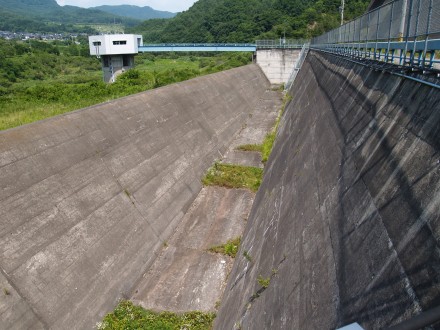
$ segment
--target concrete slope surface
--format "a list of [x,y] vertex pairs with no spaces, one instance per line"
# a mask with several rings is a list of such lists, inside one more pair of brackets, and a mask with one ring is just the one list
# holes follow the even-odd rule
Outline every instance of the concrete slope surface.
[[259,105],[258,106],[248,120],[242,130],[232,142],[229,148],[222,158],[222,163],[243,165],[244,166],[263,167],[263,163],[261,161],[261,153],[259,152],[245,151],[237,150],[237,147],[245,145],[258,144],[262,144],[266,135],[273,129],[277,117],[282,107],[282,101],[281,92],[276,90],[267,90],[264,95],[260,95]]
[[207,168],[226,151],[227,147],[270,84],[256,65],[250,65],[135,95],[0,133],[0,282],[4,290],[0,297],[0,328],[28,328],[30,324],[36,328],[73,329],[91,328],[124,297],[128,297],[135,284],[155,259],[157,252],[175,229],[201,189],[200,179]]
[[356,321],[367,329],[381,329],[400,322],[440,304],[440,136],[440,94],[437,89],[386,73],[375,71],[332,55],[311,51],[290,92],[294,97],[283,116],[274,149],[266,167],[264,180],[257,195],[248,221],[239,255],[234,264],[215,325],[215,329],[334,329]]
[[[136,304],[152,310],[182,312],[198,310],[215,312],[224,290],[228,276],[233,264],[233,258],[220,254],[212,253],[209,249],[226,243],[230,240],[241,237],[255,196],[254,192],[244,189],[228,189],[221,187],[208,186],[203,188],[173,234],[166,243],[162,252],[145,274],[133,290],[132,301]],[[236,147],[243,144],[261,144],[265,136],[272,128],[282,105],[281,91],[267,89],[260,97],[259,102],[247,119],[239,133],[235,137],[221,161],[242,165],[248,165],[255,162],[258,167],[261,163],[260,153],[248,152],[242,152],[236,157],[237,152]]]
[[167,243],[164,250],[136,287],[132,299],[134,303],[148,309],[163,311],[185,312],[197,310],[206,311],[215,311],[216,304],[220,299],[225,287],[225,281],[232,267],[233,259],[225,255],[208,252],[209,248],[224,244],[229,240],[241,236],[254,198],[254,193],[241,189],[229,189],[218,187],[204,187],[191,208],[179,225],[175,233]]

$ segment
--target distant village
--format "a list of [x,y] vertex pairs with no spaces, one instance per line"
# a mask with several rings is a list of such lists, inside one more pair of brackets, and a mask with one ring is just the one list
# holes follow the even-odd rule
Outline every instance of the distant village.
[[52,41],[57,40],[63,41],[64,40],[73,40],[80,36],[88,36],[84,33],[77,34],[67,33],[60,34],[54,33],[36,33],[20,32],[0,31],[0,38],[10,40],[14,39],[15,40],[27,40],[31,39],[40,40]]

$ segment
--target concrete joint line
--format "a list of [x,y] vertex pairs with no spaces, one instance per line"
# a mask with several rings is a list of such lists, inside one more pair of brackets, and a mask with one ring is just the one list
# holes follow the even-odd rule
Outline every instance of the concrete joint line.
[[8,273],[1,267],[0,268],[0,273],[4,276],[8,283],[16,292],[19,296],[26,304],[32,312],[37,319],[42,324],[45,329],[49,329],[48,325],[44,320],[41,315],[39,315],[32,305],[22,293],[19,288],[18,288],[10,277]]
[[[149,221],[143,214],[137,205],[137,202],[133,195],[129,194],[131,195],[127,195],[127,197],[133,205],[136,211],[145,222],[147,222],[155,236],[161,241],[163,240],[160,236]],[[120,182],[114,175],[112,172],[105,163],[101,156],[100,158],[101,162],[105,169],[110,173],[114,180],[116,182],[120,189],[120,193],[122,193],[126,191],[126,187],[125,189]]]

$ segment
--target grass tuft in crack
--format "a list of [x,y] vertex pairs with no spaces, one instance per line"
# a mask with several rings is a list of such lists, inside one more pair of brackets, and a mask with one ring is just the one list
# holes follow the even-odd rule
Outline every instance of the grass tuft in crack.
[[268,287],[270,283],[271,278],[270,277],[264,278],[260,275],[259,275],[257,280],[260,286],[265,289],[268,288]]
[[213,247],[208,250],[215,253],[219,253],[230,256],[230,257],[235,258],[238,251],[240,245],[241,237],[237,237],[237,238],[230,240],[225,244]]
[[252,151],[261,152],[262,150],[262,146],[258,144],[244,144],[246,145],[241,145],[237,147],[236,146],[236,150],[243,151]]
[[228,188],[246,188],[256,192],[261,184],[263,173],[263,169],[254,167],[250,167],[238,165],[215,163],[208,171],[204,178],[202,179],[202,183],[206,186],[220,186]]
[[278,129],[281,118],[288,104],[292,99],[292,95],[286,94],[283,99],[283,102],[282,107],[279,113],[274,126],[270,132],[266,135],[261,147],[262,151],[262,163],[266,163],[271,153],[274,144]]
[[176,330],[180,329],[203,330],[207,330],[212,329],[213,321],[216,315],[213,313],[208,313],[197,311],[178,314],[167,312],[156,313],[152,311],[146,310],[139,306],[135,306],[131,301],[121,301],[113,312],[106,315],[103,320],[97,324],[97,329],[104,330],[123,329]]

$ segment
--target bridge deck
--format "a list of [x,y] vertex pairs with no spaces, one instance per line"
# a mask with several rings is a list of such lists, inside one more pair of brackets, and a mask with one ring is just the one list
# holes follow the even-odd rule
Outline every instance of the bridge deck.
[[302,44],[272,44],[268,45],[250,44],[237,43],[215,44],[207,43],[209,44],[192,43],[194,44],[150,44],[139,46],[139,52],[235,52],[253,52],[259,49],[272,49],[276,48],[283,49],[295,49],[297,48],[301,50]]
[[224,51],[229,52],[233,51],[242,52],[251,52],[256,50],[256,45],[252,44],[151,44],[147,45],[139,46],[139,52],[203,52],[220,52]]

